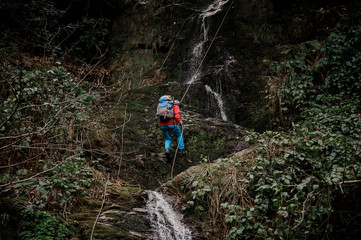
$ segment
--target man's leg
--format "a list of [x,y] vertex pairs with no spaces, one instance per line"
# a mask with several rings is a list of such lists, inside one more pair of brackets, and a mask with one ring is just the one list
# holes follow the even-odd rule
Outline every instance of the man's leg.
[[170,130],[168,126],[162,126],[160,127],[165,139],[165,150],[171,150],[171,137]]
[[180,128],[178,127],[180,126],[176,126],[176,127],[172,129],[172,132],[176,137],[179,147],[178,146],[179,151],[183,151],[185,147],[184,144],[182,133]]

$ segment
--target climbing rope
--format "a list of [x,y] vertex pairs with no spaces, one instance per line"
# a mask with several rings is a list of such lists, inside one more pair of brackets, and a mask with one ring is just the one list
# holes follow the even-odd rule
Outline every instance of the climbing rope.
[[[194,81],[193,82],[194,75],[195,77],[198,73],[209,51],[215,39],[225,20],[228,15],[231,8],[234,2],[234,0],[232,0],[232,1],[220,24],[210,44],[207,49],[207,50],[202,59],[195,73],[194,73],[192,78],[183,96],[180,101],[181,104],[183,100]],[[171,172],[171,179],[173,179],[173,174],[175,163],[176,158],[180,140],[179,142],[174,155]],[[182,126],[181,136],[183,139],[184,126]]]

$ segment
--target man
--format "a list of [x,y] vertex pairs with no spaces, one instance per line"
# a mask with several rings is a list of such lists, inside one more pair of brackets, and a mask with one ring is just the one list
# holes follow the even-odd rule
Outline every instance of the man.
[[179,126],[183,127],[183,122],[181,118],[179,106],[178,107],[179,103],[176,99],[174,102],[170,95],[165,95],[160,98],[158,107],[157,114],[160,118],[160,128],[165,138],[165,154],[167,158],[167,162],[171,160],[170,158],[171,142],[172,138],[171,133],[175,136],[177,140],[179,153],[182,155],[186,154],[185,146],[184,143],[181,129]]

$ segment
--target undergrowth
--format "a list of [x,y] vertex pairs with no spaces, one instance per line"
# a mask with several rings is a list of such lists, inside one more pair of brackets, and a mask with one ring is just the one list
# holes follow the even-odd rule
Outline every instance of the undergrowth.
[[[268,98],[273,104],[277,102],[277,109],[275,113],[278,117],[280,126],[289,131],[267,131],[261,134],[250,132],[248,141],[256,145],[256,159],[250,167],[247,158],[236,161],[226,158],[221,166],[217,167],[218,162],[210,165],[196,178],[184,186],[184,190],[189,191],[188,197],[187,210],[200,211],[207,210],[205,214],[211,225],[225,229],[224,238],[229,239],[340,239],[354,239],[359,236],[361,223],[359,198],[361,173],[361,116],[360,99],[361,78],[359,73],[361,30],[361,14],[354,14],[337,26],[326,41],[310,41],[290,50],[287,61],[278,63],[277,77],[282,80],[277,90],[269,93]],[[235,184],[231,188],[224,182],[220,191],[218,181],[225,178],[214,169],[219,168],[223,171],[231,170],[231,165],[234,170],[227,173],[238,178],[231,181]],[[234,169],[238,165],[249,165],[247,169]]]
[[[81,81],[60,62],[55,62],[50,59],[31,58],[24,55],[23,63],[17,62],[3,51],[0,55],[3,61],[0,67],[0,75],[3,82],[1,86],[0,125],[0,189],[4,195],[25,196],[29,202],[39,210],[46,210],[65,219],[71,212],[78,199],[84,197],[100,198],[105,177],[98,173],[92,166],[94,162],[85,158],[85,151],[89,152],[93,149],[85,149],[84,144],[91,141],[88,137],[89,132],[99,124],[92,120],[93,114],[93,103],[101,95],[93,89],[92,84],[86,81]],[[35,233],[26,233],[25,239],[44,239],[37,237]],[[18,215],[20,222],[24,220],[22,215]],[[5,211],[3,215],[16,214]],[[1,223],[7,224],[7,220]],[[40,223],[44,220],[39,218]]]
[[24,209],[21,213],[23,217],[22,230],[20,234],[22,240],[61,240],[65,239],[66,234],[68,230],[63,224],[59,224],[55,218],[47,213],[43,211],[33,212],[29,209]]

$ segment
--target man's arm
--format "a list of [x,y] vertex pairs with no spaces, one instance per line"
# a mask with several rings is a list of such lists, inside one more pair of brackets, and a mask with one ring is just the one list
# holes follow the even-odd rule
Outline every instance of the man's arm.
[[179,124],[183,124],[183,122],[181,118],[180,111],[179,107],[177,105],[173,105],[174,116],[176,120]]

